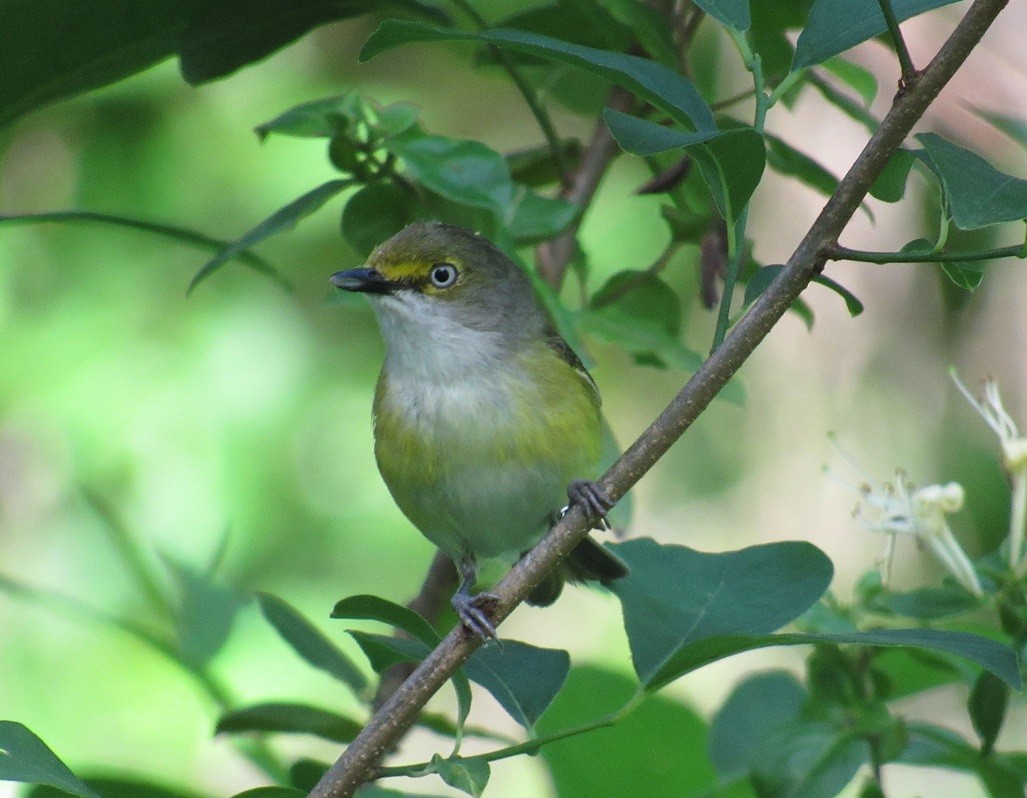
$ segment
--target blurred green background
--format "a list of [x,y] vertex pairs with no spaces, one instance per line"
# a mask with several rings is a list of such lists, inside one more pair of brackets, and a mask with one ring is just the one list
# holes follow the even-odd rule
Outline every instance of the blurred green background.
[[[0,590],[0,717],[23,721],[80,772],[117,767],[223,792],[261,783],[225,740],[210,740],[217,711],[186,675],[132,637],[80,615],[82,605],[148,623],[147,610],[86,491],[101,496],[154,558],[204,568],[228,537],[219,579],[226,585],[281,594],[346,646],[346,636],[326,619],[335,599],[369,591],[403,603],[415,593],[434,551],[398,513],[378,476],[372,454],[369,404],[383,349],[367,308],[333,302],[326,277],[358,262],[338,233],[338,202],[259,250],[296,286],[291,294],[234,262],[185,296],[205,253],[146,234],[90,224],[0,226],[0,574],[73,599],[53,605]],[[714,550],[788,538],[812,540],[834,559],[841,596],[882,551],[884,540],[862,531],[849,515],[856,496],[839,482],[860,480],[826,441],[829,429],[875,481],[887,480],[902,465],[917,484],[958,479],[967,487],[968,508],[953,519],[957,534],[975,555],[992,549],[1005,533],[1008,496],[988,432],[952,389],[945,370],[955,364],[969,384],[993,373],[1014,416],[1025,423],[1026,284],[1020,263],[999,261],[973,296],[947,287],[935,267],[832,264],[827,271],[863,298],[868,312],[852,320],[837,298],[814,285],[807,294],[818,320],[811,334],[796,317],[786,318],[742,372],[749,396],[744,407],[718,402],[636,489],[632,533]],[[332,174],[323,142],[273,137],[259,145],[252,128],[295,104],[356,88],[377,100],[417,103],[427,131],[481,139],[500,152],[540,141],[520,98],[500,73],[473,69],[467,48],[409,47],[359,66],[355,55],[376,21],[365,19],[328,26],[256,67],[199,90],[185,86],[171,62],[102,91],[34,113],[0,134],[0,214],[74,208],[138,216],[230,239]],[[616,270],[648,267],[668,241],[655,198],[632,194],[650,173],[625,156],[616,161],[582,227],[593,289]],[[349,699],[325,677],[301,665],[249,606],[214,668],[240,701],[300,698],[344,708]],[[1002,168],[1024,176],[1023,153],[966,112],[962,101],[1024,115],[1022,57],[1000,36],[973,59],[924,127],[954,131],[990,154]],[[615,600],[580,588],[569,592],[551,612],[521,608],[504,628],[509,636],[572,650],[573,660],[631,673]],[[608,416],[622,444],[633,439],[681,386],[684,374],[639,367],[615,345],[587,340]],[[756,194],[751,233],[761,263],[783,262],[823,202],[809,191],[771,176]],[[860,129],[810,96],[772,119],[770,128],[841,174],[865,139]],[[841,243],[870,250],[896,248],[932,227],[932,216],[911,201],[896,209],[874,201],[851,225]],[[740,675],[771,664],[798,668],[802,652],[770,651],[736,658],[691,675],[673,691],[705,714],[716,707]],[[688,345],[706,350],[714,321],[697,303],[696,250],[685,248],[666,273],[685,301]],[[533,759],[498,765],[490,795],[545,794],[548,775]],[[934,562],[900,541],[895,581],[908,587],[938,577]],[[911,23],[910,38],[924,59],[957,14]],[[885,108],[895,69],[873,42],[855,54],[879,73]],[[725,97],[741,86],[731,53],[711,36],[705,48],[728,63],[714,91]],[[586,138],[594,121],[554,102],[560,132]],[[333,747],[284,739],[281,750],[333,756]],[[487,698],[474,711],[513,732]],[[929,715],[955,702],[929,699],[908,709]],[[431,740],[414,737],[404,754],[431,755]],[[1016,55],[1021,71],[1000,77],[993,65]],[[1003,730],[1010,740],[1027,732],[1021,712]],[[995,244],[1016,243],[1013,230],[999,232]],[[928,795],[921,773],[909,782]],[[957,708],[950,723],[966,728]]]

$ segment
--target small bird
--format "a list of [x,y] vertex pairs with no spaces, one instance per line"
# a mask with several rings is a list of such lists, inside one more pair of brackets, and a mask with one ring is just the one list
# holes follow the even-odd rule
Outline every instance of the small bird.
[[[516,558],[532,547],[569,504],[581,504],[593,524],[602,524],[613,502],[597,484],[584,478],[597,470],[603,433],[599,394],[593,379],[555,327],[523,271],[488,239],[455,225],[417,221],[375,248],[364,267],[338,272],[329,279],[337,288],[366,294],[377,317],[387,351],[373,400],[375,455],[380,472],[398,507],[422,534],[454,560],[463,581],[451,601],[464,626],[484,639],[497,636],[487,611],[497,598],[491,593],[472,595],[481,559]],[[565,579],[609,581],[627,575],[627,565],[594,539],[586,536],[561,566],[528,597],[529,603],[546,607],[558,598]]]

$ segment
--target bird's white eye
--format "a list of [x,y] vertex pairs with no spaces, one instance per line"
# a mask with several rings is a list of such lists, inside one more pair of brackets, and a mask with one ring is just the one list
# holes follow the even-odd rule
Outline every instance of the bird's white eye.
[[457,268],[451,264],[447,263],[439,263],[432,266],[429,277],[431,282],[435,287],[444,289],[452,286],[456,281],[458,274]]

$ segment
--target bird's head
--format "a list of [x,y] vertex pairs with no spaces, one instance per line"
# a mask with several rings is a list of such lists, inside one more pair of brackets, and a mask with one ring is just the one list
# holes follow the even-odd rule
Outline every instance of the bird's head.
[[364,293],[371,300],[385,331],[390,322],[398,322],[402,330],[412,332],[411,320],[431,334],[433,325],[460,326],[483,332],[494,332],[516,337],[517,332],[534,333],[549,322],[527,277],[515,263],[487,239],[458,226],[434,222],[418,222],[410,225],[374,249],[365,266],[335,273],[330,283],[344,290]]

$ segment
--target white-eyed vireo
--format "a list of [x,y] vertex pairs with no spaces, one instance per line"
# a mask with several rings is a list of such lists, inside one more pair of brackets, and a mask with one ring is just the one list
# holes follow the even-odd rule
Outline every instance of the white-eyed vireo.
[[[602,425],[599,396],[595,383],[565,340],[557,332],[523,271],[491,242],[460,227],[438,223],[413,223],[376,248],[364,267],[335,273],[330,281],[341,289],[365,293],[376,314],[387,349],[373,404],[376,462],[398,507],[423,534],[456,562],[463,581],[452,602],[464,625],[481,636],[496,636],[487,613],[491,594],[471,595],[479,559],[518,556],[538,542],[567,500],[583,505],[594,522],[600,522],[611,503],[596,484],[581,477],[594,475],[600,456]],[[528,599],[537,606],[555,602],[565,578],[608,581],[627,574],[626,565],[592,538],[584,538],[558,572],[547,578]]]

